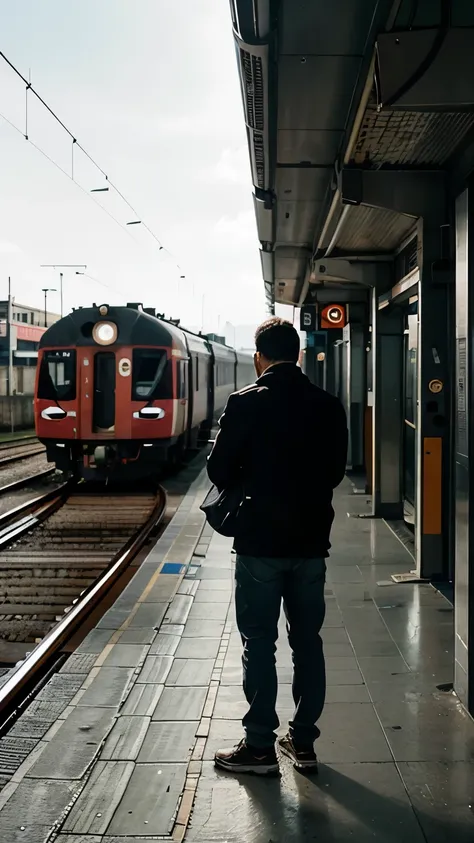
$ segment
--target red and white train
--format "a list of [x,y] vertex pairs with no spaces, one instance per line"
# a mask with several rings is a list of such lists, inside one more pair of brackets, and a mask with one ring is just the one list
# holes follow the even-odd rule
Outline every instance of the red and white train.
[[222,411],[230,394],[252,382],[255,378],[252,357],[200,335],[185,331],[173,323],[157,317],[154,310],[137,304],[116,307],[103,304],[74,311],[51,326],[41,337],[35,391],[35,418],[37,437],[46,445],[48,461],[70,475],[87,479],[133,479],[154,475],[165,464],[179,462],[186,449],[208,440],[214,420]]

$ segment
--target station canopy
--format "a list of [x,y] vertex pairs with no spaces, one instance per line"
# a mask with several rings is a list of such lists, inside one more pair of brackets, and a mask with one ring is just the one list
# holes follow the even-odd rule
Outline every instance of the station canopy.
[[[275,302],[297,306],[316,298],[323,289],[348,301],[355,287],[388,277],[387,269],[402,252],[408,271],[416,265],[416,220],[424,213],[421,198],[430,203],[449,173],[451,185],[474,165],[462,157],[474,132],[474,5],[471,0],[309,0],[230,0],[249,147],[263,279],[270,311]],[[415,198],[406,204],[397,193],[409,184]]]

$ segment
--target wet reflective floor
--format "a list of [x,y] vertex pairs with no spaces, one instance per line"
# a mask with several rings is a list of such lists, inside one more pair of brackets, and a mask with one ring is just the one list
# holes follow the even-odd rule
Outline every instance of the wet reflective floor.
[[[440,690],[452,681],[453,610],[447,600],[429,585],[394,585],[390,575],[409,571],[414,563],[407,550],[383,522],[353,516],[368,513],[369,502],[346,481],[336,494],[336,516],[326,590],[327,614],[323,630],[329,686],[317,749],[321,764],[319,777],[309,779],[295,772],[287,759],[281,759],[281,777],[272,780],[215,771],[212,760],[216,749],[231,745],[242,737],[241,719],[247,709],[241,687],[241,645],[235,625],[232,600],[234,559],[230,541],[211,533],[199,508],[209,485],[203,472],[194,481],[168,526],[120,597],[0,742],[0,843],[137,843],[148,840],[200,843],[370,843],[474,843],[474,723],[451,692]],[[278,710],[283,734],[292,715],[291,660],[282,618],[277,660],[279,680]]]
[[[295,772],[287,759],[281,759],[281,779],[231,775],[215,770],[211,760],[216,749],[236,742],[242,735],[240,720],[246,709],[241,687],[240,639],[233,623],[223,664],[194,807],[185,840],[203,843],[292,843],[297,841],[398,843],[402,841],[438,843],[474,841],[474,724],[452,693],[438,689],[452,682],[453,609],[444,597],[429,585],[393,584],[391,574],[411,571],[414,560],[383,522],[354,516],[368,511],[368,502],[364,495],[354,495],[347,480],[337,493],[332,555],[328,564],[327,615],[323,633],[326,654],[328,685],[327,704],[320,724],[322,735],[316,746],[321,765],[318,778],[307,778]],[[195,600],[205,599],[201,587],[206,588],[206,617],[219,615],[219,608],[229,604],[232,573],[230,542],[215,535],[199,572],[202,582]],[[282,734],[291,715],[291,660],[282,619],[277,661],[280,684],[278,706]]]

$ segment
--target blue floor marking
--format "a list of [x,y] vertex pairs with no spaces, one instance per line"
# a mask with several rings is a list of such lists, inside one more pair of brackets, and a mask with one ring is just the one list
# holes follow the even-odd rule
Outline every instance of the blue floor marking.
[[169,574],[181,574],[183,570],[186,566],[181,563],[167,562],[163,566],[160,573]]

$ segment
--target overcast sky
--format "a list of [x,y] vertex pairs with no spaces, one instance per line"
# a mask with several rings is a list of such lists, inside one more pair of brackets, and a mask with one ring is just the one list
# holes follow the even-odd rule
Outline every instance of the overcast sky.
[[[169,258],[141,226],[119,227],[89,198],[94,196],[124,224],[134,216],[112,192],[89,194],[90,189],[104,187],[105,181],[76,148],[73,173],[88,195],[49,162],[13,128],[0,118],[0,279],[3,298],[9,273],[12,278],[12,290],[18,301],[42,306],[44,286],[58,287],[58,273],[40,268],[40,264],[87,264],[87,273],[107,285],[109,289],[65,270],[64,285],[65,310],[94,301],[141,301],[182,319],[184,324],[200,325],[204,294],[204,330],[216,330],[225,323],[257,323],[266,315],[251,194],[251,183],[240,90],[228,2],[221,0],[0,0],[1,20],[0,50],[31,80],[36,89],[112,179],[176,259]],[[28,138],[70,173],[72,141],[29,95]],[[0,113],[25,132],[25,87],[4,62],[0,61]],[[49,293],[49,310],[59,310],[59,294]]]

